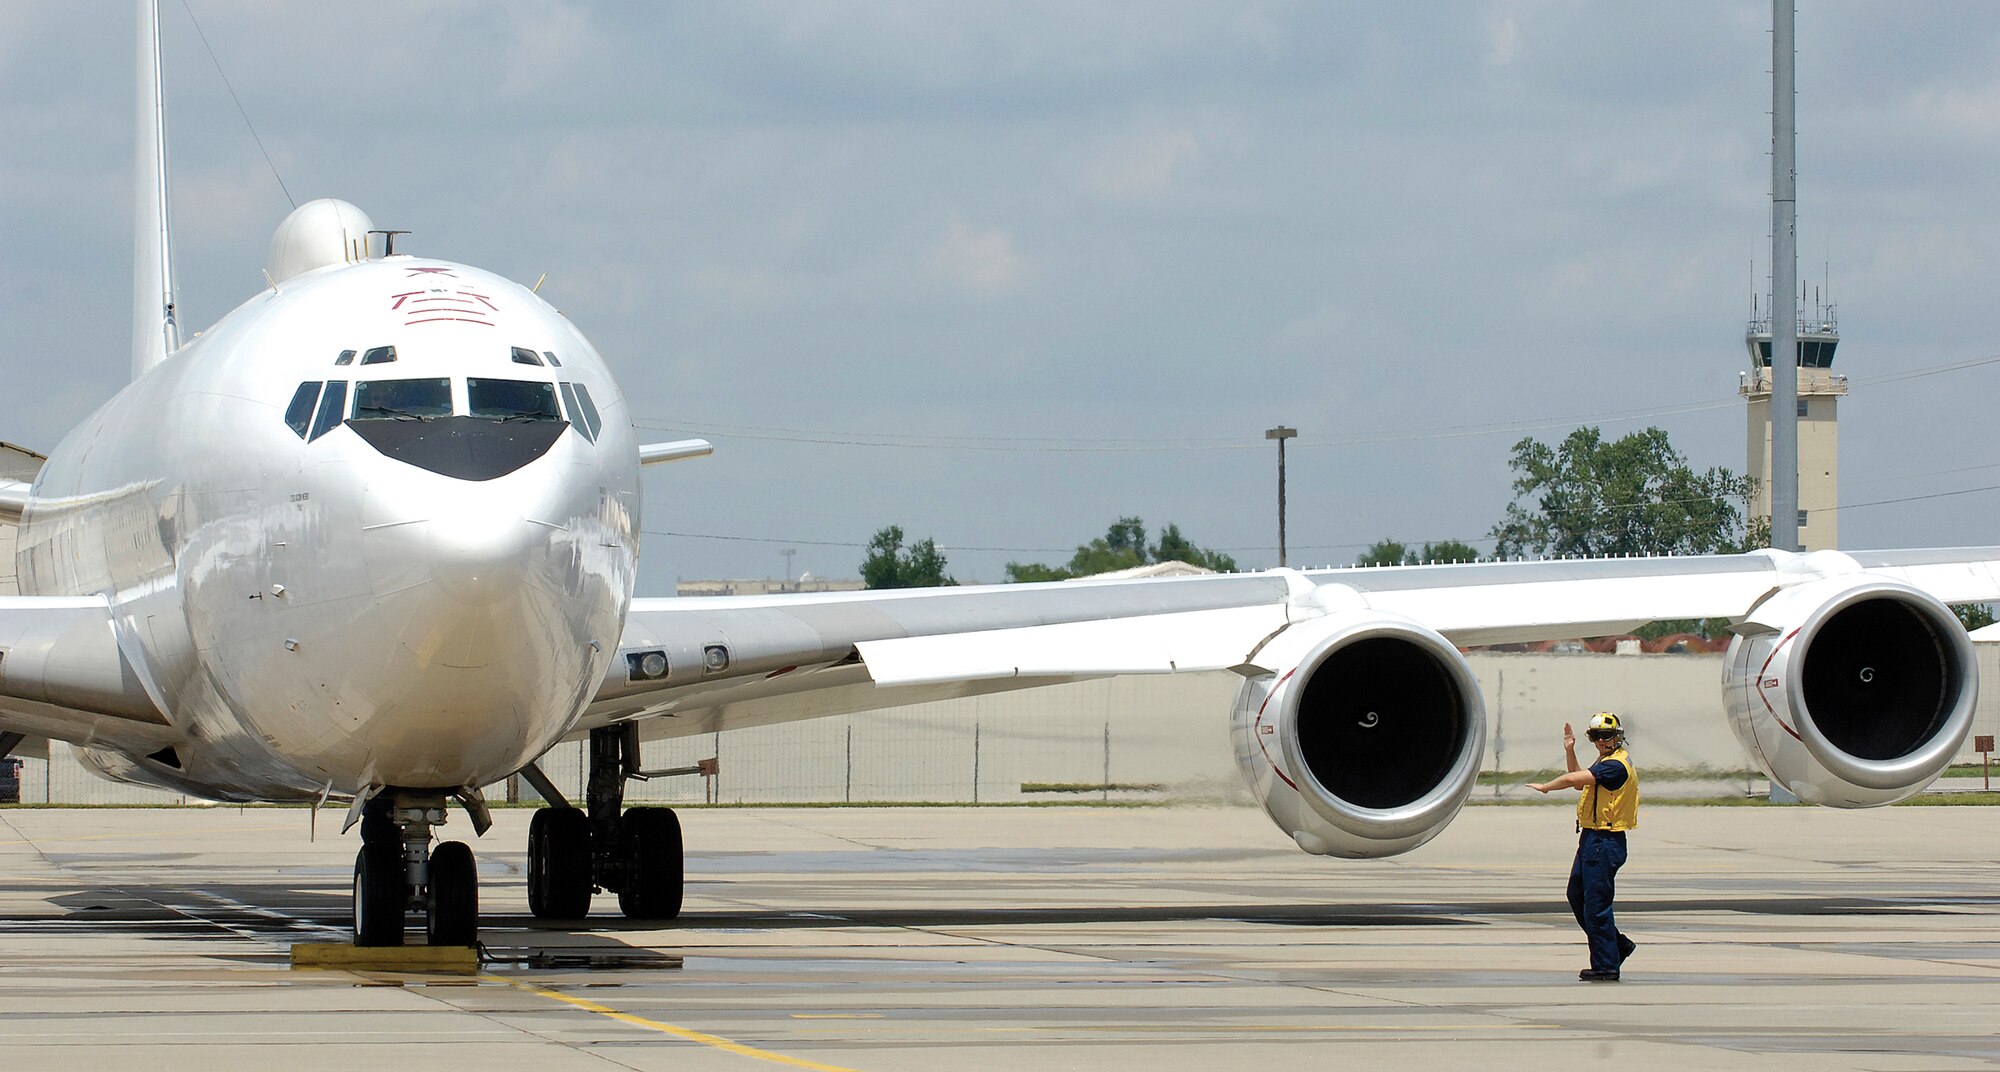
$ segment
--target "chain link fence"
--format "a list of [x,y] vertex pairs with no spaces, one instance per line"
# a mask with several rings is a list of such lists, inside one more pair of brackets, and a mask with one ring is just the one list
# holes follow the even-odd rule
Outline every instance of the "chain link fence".
[[[688,768],[709,757],[718,761],[715,777],[680,776],[628,784],[627,799],[632,802],[751,804],[916,802],[977,803],[1096,799],[1245,799],[1228,734],[1237,677],[1220,673],[1118,678],[653,742],[641,749],[645,769]],[[1624,717],[1641,768],[1731,772],[1749,767],[1721,711],[1719,655],[1473,654],[1469,658],[1482,688],[1489,723],[1485,772],[1520,772],[1561,765],[1560,726],[1609,708]],[[50,759],[23,758],[20,779],[21,802],[93,805],[200,803],[176,793],[104,781],[81,766],[61,742],[50,743]],[[560,744],[541,759],[542,769],[566,797],[581,802],[588,747],[581,741]],[[1974,734],[2000,734],[2000,688],[1982,696]],[[2000,645],[1977,644],[1982,678],[2000,682]],[[487,787],[489,800],[537,799],[525,783]],[[1980,762],[1969,741],[1964,761]]]

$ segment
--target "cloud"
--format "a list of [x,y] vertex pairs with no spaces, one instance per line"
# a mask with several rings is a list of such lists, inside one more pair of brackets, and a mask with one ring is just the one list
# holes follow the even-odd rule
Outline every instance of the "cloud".
[[1512,11],[1495,11],[1488,14],[1485,60],[1491,66],[1507,66],[1513,64],[1519,55],[1521,44],[1520,22]]
[[553,4],[533,4],[516,9],[504,31],[508,39],[504,51],[503,73],[499,88],[502,96],[512,98],[532,95],[558,82],[602,44],[587,10],[572,5]]
[[1200,160],[1202,153],[1201,141],[1194,131],[1181,127],[1157,127],[1116,136],[1085,163],[1080,182],[1086,191],[1116,199],[1156,197],[1170,192],[1178,175]]
[[1930,127],[1946,134],[1990,144],[2000,140],[2000,82],[1971,87],[1938,87],[1913,95],[1904,111],[1904,118],[1910,122]]
[[965,290],[980,293],[996,293],[1010,289],[1024,274],[1024,262],[1015,250],[1012,236],[1002,229],[980,229],[955,213],[949,219],[944,236],[931,248],[928,259],[931,266]]

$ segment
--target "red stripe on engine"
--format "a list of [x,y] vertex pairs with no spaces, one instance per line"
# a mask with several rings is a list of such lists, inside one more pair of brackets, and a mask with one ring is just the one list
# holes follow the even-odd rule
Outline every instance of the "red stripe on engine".
[[1272,758],[1262,740],[1264,735],[1261,731],[1265,711],[1270,701],[1296,671],[1296,667],[1282,676],[1260,706],[1257,717],[1253,723],[1253,736],[1258,742],[1260,750],[1277,776],[1296,792],[1298,788],[1296,783],[1291,779],[1286,774]]

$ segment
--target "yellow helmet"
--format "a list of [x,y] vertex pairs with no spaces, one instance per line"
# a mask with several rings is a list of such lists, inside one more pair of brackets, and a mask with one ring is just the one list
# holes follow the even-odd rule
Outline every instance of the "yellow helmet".
[[1599,712],[1591,717],[1588,723],[1587,736],[1593,739],[1608,739],[1623,737],[1622,725],[1617,715],[1610,712]]

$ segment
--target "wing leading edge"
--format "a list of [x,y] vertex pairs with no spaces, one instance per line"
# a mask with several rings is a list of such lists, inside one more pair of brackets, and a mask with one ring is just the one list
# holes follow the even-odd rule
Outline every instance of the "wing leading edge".
[[1759,551],[1747,555],[1488,563],[1264,573],[1199,577],[777,596],[635,600],[620,645],[621,655],[664,653],[667,673],[656,680],[635,680],[630,658],[617,659],[578,729],[641,718],[645,737],[670,737],[1122,674],[1191,672],[1231,668],[1250,660],[1261,643],[1293,623],[1339,611],[1372,612],[1415,620],[1461,646],[1615,634],[1658,619],[1741,618],[1778,589],[1829,577],[1867,575],[1904,582],[1948,603],[2000,600],[2000,547],[1851,553]]

